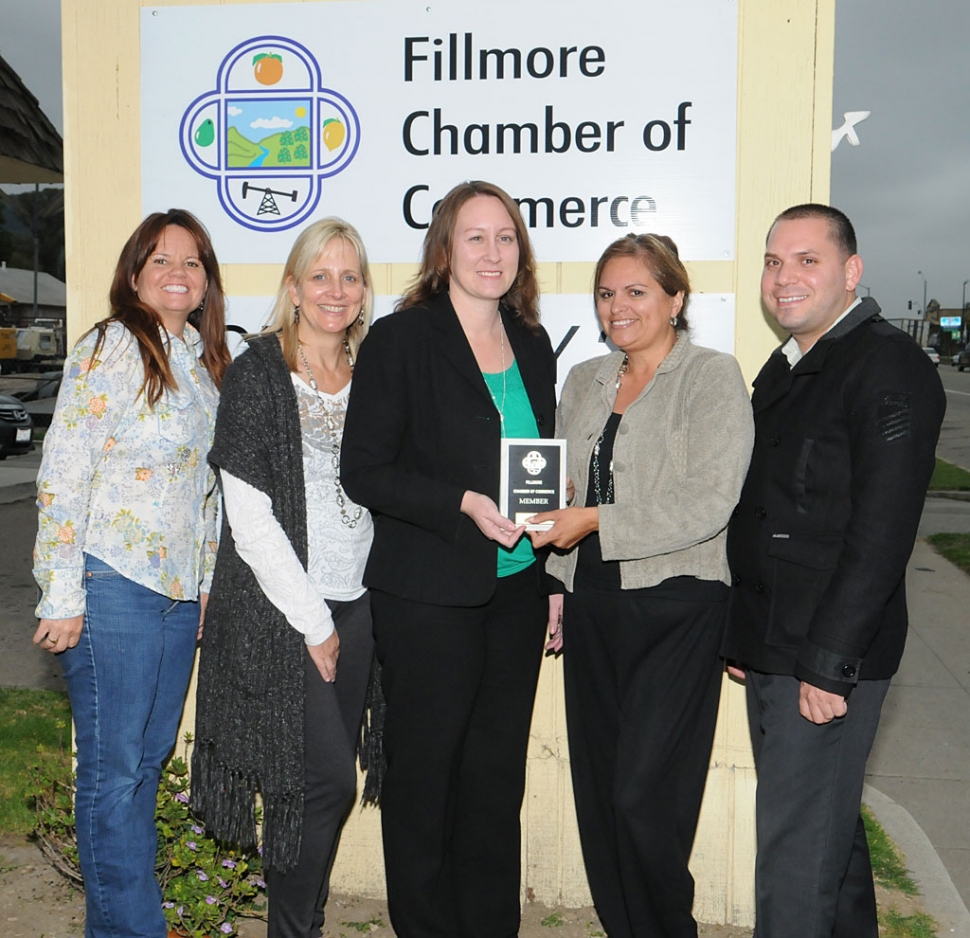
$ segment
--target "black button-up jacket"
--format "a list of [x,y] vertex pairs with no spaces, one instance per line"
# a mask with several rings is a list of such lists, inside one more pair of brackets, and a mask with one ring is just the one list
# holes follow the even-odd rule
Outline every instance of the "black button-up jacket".
[[754,383],[755,445],[746,481],[728,531],[728,555],[734,584],[724,656],[761,672],[791,675],[826,690],[847,695],[858,680],[891,678],[903,653],[907,626],[904,579],[934,462],[935,451],[946,399],[936,370],[914,339],[882,320],[877,303],[867,298],[818,342],[792,369],[780,348],[771,356]]

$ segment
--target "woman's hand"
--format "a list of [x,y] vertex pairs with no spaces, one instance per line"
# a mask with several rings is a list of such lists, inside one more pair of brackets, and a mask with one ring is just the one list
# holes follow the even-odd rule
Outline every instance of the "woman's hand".
[[589,534],[598,530],[598,507],[593,507],[574,507],[536,514],[527,521],[531,524],[539,524],[544,522],[553,521],[553,526],[547,530],[529,531],[534,548],[538,548],[548,545],[568,550]]
[[562,615],[564,595],[560,594],[550,594],[548,598],[549,611],[548,628],[550,639],[545,646],[545,650],[555,653],[561,652],[563,647]]
[[339,656],[339,638],[335,629],[330,636],[321,644],[306,646],[308,652],[324,681],[330,683],[335,682],[336,676],[337,660]]
[[203,634],[203,628],[209,594],[201,591],[199,595],[200,613],[199,624],[197,634],[197,641],[201,641]]
[[486,495],[468,490],[463,495],[460,511],[469,517],[486,537],[510,549],[514,546],[524,531],[524,527],[515,525],[515,523],[501,515],[493,500]]
[[52,653],[58,653],[74,647],[78,644],[82,631],[84,616],[81,615],[64,619],[41,619],[33,637],[33,643]]

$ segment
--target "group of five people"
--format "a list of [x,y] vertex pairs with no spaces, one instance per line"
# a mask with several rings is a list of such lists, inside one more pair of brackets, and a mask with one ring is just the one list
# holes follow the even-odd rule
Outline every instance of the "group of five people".
[[[374,288],[360,235],[333,217],[308,225],[291,249],[267,326],[230,365],[220,272],[205,228],[181,209],[147,217],[122,250],[111,291],[111,312],[72,351],[41,466],[35,574],[42,591],[35,642],[61,656],[77,731],[77,835],[87,903],[86,938],[165,935],[155,871],[154,805],[162,764],[173,746],[198,638],[201,648],[192,785],[193,810],[220,840],[256,845],[256,795],[260,794],[271,938],[319,937],[339,833],[355,799],[357,744],[375,647],[386,708],[381,806],[388,903],[399,938],[514,938],[520,921],[520,815],[533,704],[543,649],[563,653],[570,759],[582,849],[595,906],[610,938],[695,938],[689,861],[706,778],[726,657],[746,683],[758,778],[757,936],[832,936],[877,934],[865,836],[856,829],[864,765],[907,628],[902,583],[944,407],[938,379],[920,349],[853,294],[862,269],[848,219],[828,206],[802,205],[779,216],[769,234],[762,288],[765,307],[792,337],[757,378],[753,407],[735,359],[689,341],[690,279],[671,238],[634,233],[611,244],[597,263],[593,287],[597,320],[613,351],[573,368],[556,403],[556,358],[539,318],[535,256],[515,201],[490,182],[457,185],[438,205],[425,239],[419,272],[392,314],[371,324]],[[498,510],[502,438],[566,438],[570,506],[535,516],[546,527],[526,533]],[[221,537],[215,532],[219,488],[223,504]]]

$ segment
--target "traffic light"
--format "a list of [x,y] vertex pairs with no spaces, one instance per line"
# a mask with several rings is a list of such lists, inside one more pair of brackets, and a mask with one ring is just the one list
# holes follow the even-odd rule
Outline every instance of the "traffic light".
[[909,301],[908,302],[908,309],[911,310],[912,310],[913,306],[913,302],[911,300]]

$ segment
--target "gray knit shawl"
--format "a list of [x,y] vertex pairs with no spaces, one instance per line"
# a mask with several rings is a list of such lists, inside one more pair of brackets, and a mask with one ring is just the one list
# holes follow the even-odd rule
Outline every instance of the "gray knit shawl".
[[[255,797],[258,790],[263,796],[263,863],[284,873],[295,864],[299,853],[303,811],[304,773],[304,638],[263,594],[250,567],[238,557],[230,529],[224,520],[201,646],[197,703],[196,742],[192,758],[191,806],[196,814],[217,838],[248,848],[256,846]],[[276,336],[250,339],[250,348],[232,363],[224,378],[210,462],[270,496],[275,516],[305,567],[308,551],[301,427],[295,391]]]

